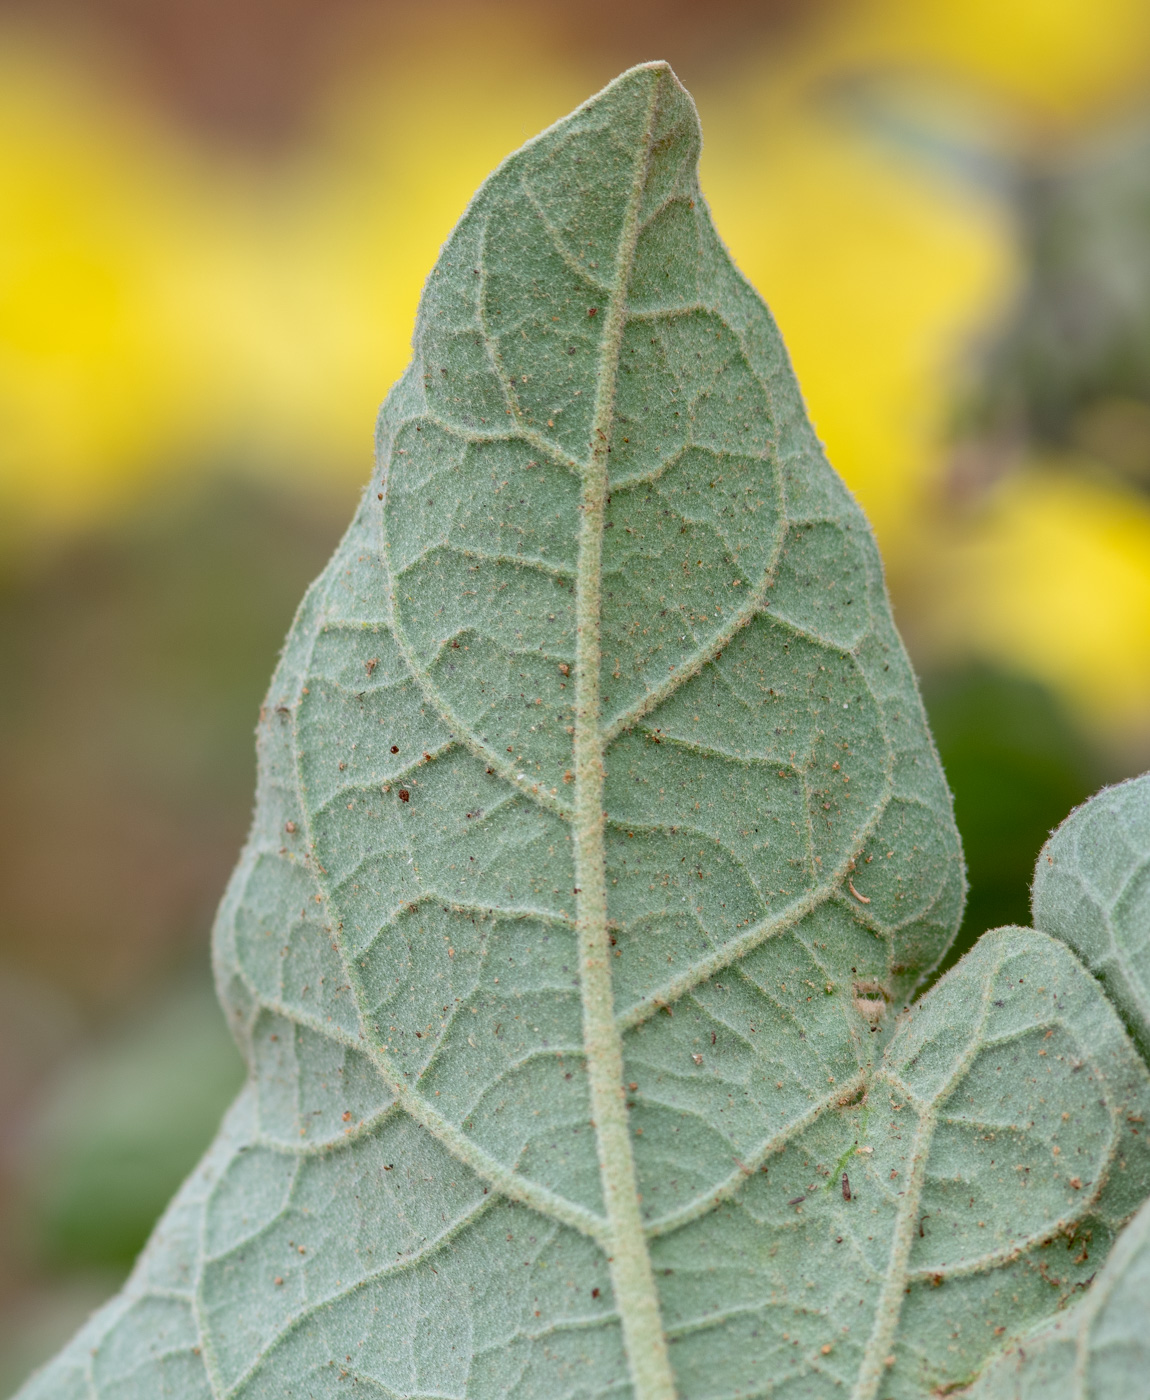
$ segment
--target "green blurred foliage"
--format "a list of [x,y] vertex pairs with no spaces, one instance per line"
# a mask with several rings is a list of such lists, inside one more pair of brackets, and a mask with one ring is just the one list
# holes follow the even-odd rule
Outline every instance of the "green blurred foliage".
[[1030,882],[1037,854],[1049,832],[1108,777],[1087,738],[1075,725],[1053,693],[1035,681],[976,665],[926,677],[923,688],[931,725],[955,803],[956,818],[964,847],[969,888],[964,922],[943,968],[953,965],[985,930],[1007,924],[1030,925]]
[[188,949],[204,949],[207,927],[248,822],[254,775],[253,727],[274,659],[304,589],[332,548],[350,501],[307,498],[283,486],[219,472],[155,497],[116,525],[71,546],[40,572],[11,580],[0,594],[0,650],[9,680],[0,690],[0,767],[5,773],[6,800],[0,813],[0,964],[51,982],[97,1012],[122,1007]]
[[331,551],[351,503],[221,469],[157,494],[112,526],[72,542],[35,571],[0,579],[0,648],[6,675],[0,690],[0,762],[6,798],[0,821],[0,1002],[30,1011],[0,1019],[0,1098],[6,1121],[0,1144],[0,1396],[77,1327],[85,1310],[115,1289],[162,1207],[204,1149],[242,1077],[241,1061],[207,978],[210,918],[249,822],[254,775],[253,727],[276,655],[303,591]]
[[197,967],[195,979],[93,1045],[82,1059],[70,1060],[37,1114],[26,1159],[26,1188],[38,1250],[53,1267],[129,1266],[146,1240],[153,1223],[214,1134],[221,1113],[243,1082],[243,1065],[203,970]]

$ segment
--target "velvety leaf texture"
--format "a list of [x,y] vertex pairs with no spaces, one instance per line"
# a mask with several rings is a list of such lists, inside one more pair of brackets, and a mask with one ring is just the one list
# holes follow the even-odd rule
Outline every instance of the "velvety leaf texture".
[[969,1382],[991,1354],[1077,1296],[1146,1192],[1149,1078],[1104,990],[1062,942],[1032,930],[998,930],[893,1024],[948,945],[961,913],[964,875],[948,794],[889,607],[871,531],[816,443],[774,322],[721,246],[697,186],[698,120],[689,98],[663,63],[637,67],[502,164],[481,189],[443,250],[420,304],[412,365],[382,407],[376,471],[346,538],[300,608],[260,718],[257,815],[214,931],[218,986],[251,1072],[212,1149],[166,1214],[125,1289],[22,1394],[33,1397],[451,1400],[721,1400],[757,1396],[898,1400]]
[[1129,1400],[1147,1393],[1150,1365],[1150,1201],[1121,1234],[1105,1266],[1082,1301],[1048,1325],[1008,1349],[966,1394],[970,1400],[1096,1400],[1100,1397]]
[[1102,791],[1073,812],[1047,842],[1037,862],[1032,898],[1034,925],[1064,940],[1104,984],[1145,1057],[1150,1058],[1150,777],[1150,773]]

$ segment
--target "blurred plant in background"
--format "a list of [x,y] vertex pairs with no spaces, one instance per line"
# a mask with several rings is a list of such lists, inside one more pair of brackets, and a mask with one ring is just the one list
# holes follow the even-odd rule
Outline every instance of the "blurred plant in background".
[[964,943],[992,924],[1028,920],[1026,881],[1045,832],[1100,783],[1146,767],[1150,734],[1150,8],[1132,0],[766,0],[413,3],[389,0],[0,0],[0,656],[0,772],[0,1395],[8,1392],[117,1281],[170,1192],[198,1154],[242,1072],[205,980],[208,926],[251,810],[253,719],[293,607],[331,549],[368,469],[376,403],[404,366],[420,283],[473,188],[501,157],[635,60],[667,56],[696,95],[708,140],[702,175],[721,232],[778,317],[827,450],[874,520],[954,793],[972,880]]

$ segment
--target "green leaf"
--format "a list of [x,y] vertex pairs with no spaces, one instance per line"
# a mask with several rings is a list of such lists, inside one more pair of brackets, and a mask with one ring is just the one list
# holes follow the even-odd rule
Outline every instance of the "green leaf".
[[1105,1265],[1083,1300],[1048,1325],[1006,1350],[967,1393],[969,1400],[1099,1400],[1100,1396],[1124,1400],[1144,1393],[1150,1369],[1150,1336],[1146,1325],[1150,1312],[1150,1205],[1148,1201],[1119,1237]]
[[[1121,1225],[1134,1213],[1150,1186],[1150,1150],[1138,1127],[1150,1106],[1150,1079],[1099,985],[1063,945],[1033,930],[1003,929],[988,933],[902,1020],[868,1089],[855,1159],[867,1149],[863,1227],[837,1233],[877,1263],[870,1290],[860,1267],[852,1279],[840,1259],[834,1313],[855,1332],[852,1308],[863,1321],[875,1286],[879,1291],[874,1323],[867,1321],[854,1395],[933,1396],[974,1375],[1003,1332],[1014,1337],[1033,1321],[1048,1318],[1087,1285]],[[825,1276],[833,1264],[824,1242]]]
[[1032,895],[1034,925],[1064,940],[1103,983],[1144,1056],[1150,1059],[1150,773],[1101,791],[1073,812],[1054,833],[1038,857]]
[[1150,1108],[1148,1075],[1100,986],[1061,942],[1025,929],[994,932],[891,1027],[892,1020],[943,955],[962,911],[962,864],[949,801],[864,518],[823,458],[771,317],[723,251],[697,186],[698,118],[667,66],[638,67],[512,157],[487,180],[444,249],[421,302],[412,364],[381,410],[378,467],[344,542],[301,606],[260,718],[257,817],[214,932],[218,985],[251,1073],[213,1148],[164,1217],[128,1285],[23,1396],[336,1397],[562,1397],[916,1396],[971,1380],[1002,1339],[1044,1321],[1083,1285],[1150,1187],[1145,1139],[1130,1124]]

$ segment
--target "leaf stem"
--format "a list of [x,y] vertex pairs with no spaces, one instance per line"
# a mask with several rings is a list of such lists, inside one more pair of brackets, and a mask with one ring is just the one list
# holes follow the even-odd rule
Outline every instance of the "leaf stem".
[[612,1235],[609,1258],[614,1296],[621,1322],[635,1400],[674,1400],[676,1393],[641,1216],[623,1083],[622,1042],[614,1014],[605,869],[604,752],[600,698],[603,534],[609,486],[607,457],[629,278],[638,234],[638,210],[647,172],[654,119],[666,66],[653,66],[647,128],[617,251],[614,285],[605,320],[589,461],[584,470],[576,579],[575,716],[573,752],[575,786],[573,830],[584,1043],[592,1118],[596,1133],[605,1210]]

